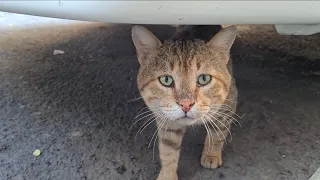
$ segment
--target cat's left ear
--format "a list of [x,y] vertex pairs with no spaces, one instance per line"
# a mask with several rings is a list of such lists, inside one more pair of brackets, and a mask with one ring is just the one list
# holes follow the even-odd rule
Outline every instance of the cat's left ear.
[[230,26],[225,28],[224,28],[213,37],[207,44],[209,47],[224,54],[229,55],[230,51],[231,48],[235,40],[237,33],[237,28],[234,26]]
[[132,27],[132,29],[131,34],[133,42],[136,48],[137,55],[140,65],[145,58],[145,55],[154,51],[160,46],[161,46],[161,42],[155,35],[145,28],[141,26],[137,25],[136,25]]

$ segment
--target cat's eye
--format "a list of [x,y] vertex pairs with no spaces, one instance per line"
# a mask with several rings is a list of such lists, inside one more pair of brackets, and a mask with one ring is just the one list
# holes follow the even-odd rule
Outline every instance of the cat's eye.
[[163,85],[167,87],[172,87],[174,83],[174,81],[172,77],[167,75],[163,75],[165,76],[161,76],[159,79],[160,83]]
[[209,84],[211,82],[212,76],[207,74],[203,74],[199,76],[197,82],[198,86],[203,86]]

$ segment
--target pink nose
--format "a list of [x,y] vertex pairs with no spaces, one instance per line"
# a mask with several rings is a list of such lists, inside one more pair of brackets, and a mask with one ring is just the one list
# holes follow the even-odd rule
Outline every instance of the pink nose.
[[183,112],[184,111],[186,114],[189,110],[190,112],[191,107],[195,104],[195,101],[186,99],[182,100],[181,100],[176,103],[181,106]]

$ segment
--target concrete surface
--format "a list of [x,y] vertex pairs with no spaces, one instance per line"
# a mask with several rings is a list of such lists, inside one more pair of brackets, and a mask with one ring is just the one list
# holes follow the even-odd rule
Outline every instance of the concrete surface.
[[[137,132],[143,122],[138,123],[128,132],[129,128],[134,122],[134,117],[145,104],[140,100],[131,100],[140,96],[136,87],[136,77],[138,65],[130,35],[131,25],[112,25],[97,23],[72,22],[52,25],[48,24],[36,23],[32,26],[17,25],[19,20],[10,14],[2,14],[0,34],[0,180],[154,180],[159,170],[157,149],[148,148],[148,144],[155,129],[152,125],[134,139]],[[225,146],[223,155],[224,163],[220,169],[212,170],[202,168],[199,161],[203,145],[205,131],[201,128],[189,131],[184,140],[179,169],[180,180],[210,180],[214,179],[237,180],[308,180],[320,165],[320,96],[319,61],[320,53],[314,50],[312,58],[291,51],[302,44],[297,43],[311,37],[287,37],[276,35],[274,29],[270,30],[270,26],[243,27],[236,43],[234,58],[234,66],[239,92],[239,105],[238,114],[244,116],[240,121],[243,128],[236,126],[232,127],[233,141]],[[147,26],[162,39],[170,36],[174,29],[169,26]],[[32,154],[35,149],[41,149],[41,155],[35,158]],[[53,55],[55,49],[64,50],[65,54]],[[283,48],[273,48],[275,43],[283,43]],[[29,20],[36,22],[38,18],[28,17],[22,23]],[[312,36],[314,42],[320,42],[320,36]],[[272,42],[270,37],[280,37],[277,41]],[[267,33],[260,33],[267,28]]]

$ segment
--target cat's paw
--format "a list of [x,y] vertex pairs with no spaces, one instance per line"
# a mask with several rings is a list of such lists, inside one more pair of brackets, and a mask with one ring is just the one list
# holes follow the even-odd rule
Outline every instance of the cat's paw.
[[165,173],[162,171],[160,171],[160,173],[157,179],[158,180],[178,180],[178,175],[175,173]]
[[216,156],[204,154],[202,154],[201,161],[201,165],[206,168],[213,169],[215,169],[221,166],[222,164],[222,157],[220,156]]

